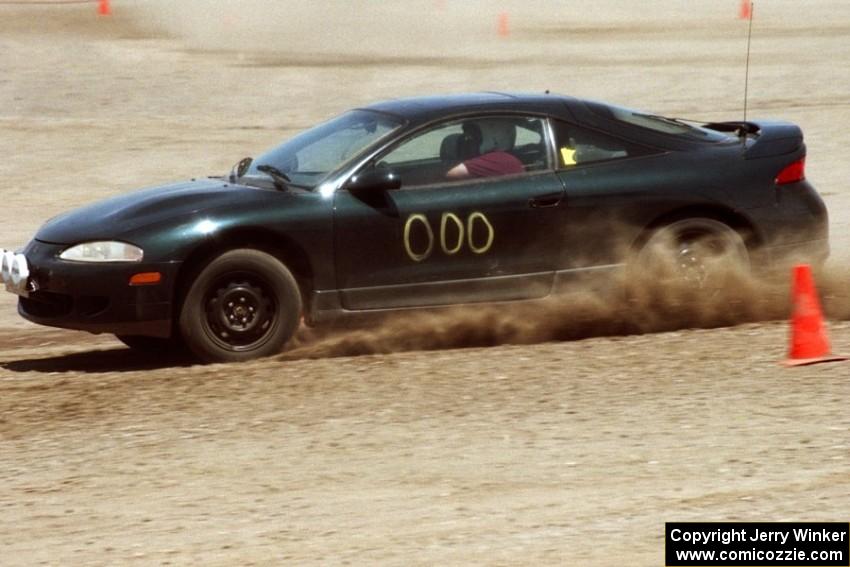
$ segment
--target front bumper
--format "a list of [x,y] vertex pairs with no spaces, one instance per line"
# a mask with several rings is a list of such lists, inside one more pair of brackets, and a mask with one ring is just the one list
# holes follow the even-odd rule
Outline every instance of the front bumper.
[[[82,330],[94,333],[105,333],[167,337],[171,335],[173,289],[179,263],[79,263],[60,260],[57,255],[66,247],[33,240],[22,250],[29,272],[24,293],[19,289],[15,291],[19,296],[18,313],[26,319],[42,325]],[[138,272],[156,272],[162,273],[162,280],[157,285],[129,286],[130,277]]]

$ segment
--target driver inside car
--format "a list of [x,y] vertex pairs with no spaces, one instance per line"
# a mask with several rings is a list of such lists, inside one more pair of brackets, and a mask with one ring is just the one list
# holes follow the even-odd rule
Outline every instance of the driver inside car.
[[464,124],[465,133],[480,140],[480,154],[468,159],[450,169],[445,176],[449,179],[460,179],[474,177],[488,177],[517,174],[525,171],[523,164],[518,158],[508,152],[514,148],[516,137],[516,128],[514,124],[506,120],[493,119]]

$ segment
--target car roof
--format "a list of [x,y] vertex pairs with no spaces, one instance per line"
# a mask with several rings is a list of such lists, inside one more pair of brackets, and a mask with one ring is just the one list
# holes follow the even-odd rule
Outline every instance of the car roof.
[[423,122],[454,114],[479,111],[501,111],[550,112],[556,108],[563,109],[566,102],[574,99],[560,95],[550,94],[509,93],[495,92],[480,92],[476,93],[438,95],[394,99],[380,102],[361,108],[364,109],[393,114],[412,122]]

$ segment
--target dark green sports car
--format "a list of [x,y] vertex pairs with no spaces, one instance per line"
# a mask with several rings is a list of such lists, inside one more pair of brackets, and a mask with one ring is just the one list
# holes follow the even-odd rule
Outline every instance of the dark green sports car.
[[484,93],[394,100],[351,111],[302,133],[255,159],[242,159],[226,177],[210,177],[121,195],[49,220],[21,252],[2,251],[2,278],[8,290],[19,295],[19,314],[39,324],[115,334],[133,348],[157,348],[180,343],[206,361],[236,361],[278,353],[302,321],[312,325],[376,311],[543,298],[556,293],[576,278],[590,274],[604,276],[634,264],[648,265],[661,241],[683,280],[700,287],[710,275],[710,258],[721,254],[744,266],[768,267],[792,255],[821,263],[828,254],[827,214],[821,198],[804,177],[805,148],[801,130],[794,124],[762,121],[695,124],[566,96]]

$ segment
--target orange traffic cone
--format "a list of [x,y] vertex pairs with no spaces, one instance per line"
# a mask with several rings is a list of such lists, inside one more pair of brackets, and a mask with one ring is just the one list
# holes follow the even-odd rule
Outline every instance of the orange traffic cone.
[[798,366],[825,362],[846,360],[846,357],[830,355],[830,347],[825,328],[822,314],[810,266],[804,264],[795,266],[793,270],[794,283],[793,292],[793,312],[791,322],[791,338],[788,358],[784,362],[784,366]]
[[110,0],[99,0],[98,10],[98,14],[103,16],[107,16],[111,15]]
[[739,11],[739,19],[748,20],[752,18],[752,0],[741,0]]

